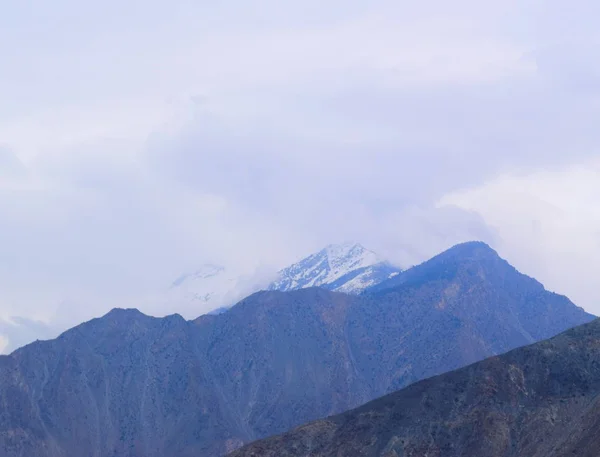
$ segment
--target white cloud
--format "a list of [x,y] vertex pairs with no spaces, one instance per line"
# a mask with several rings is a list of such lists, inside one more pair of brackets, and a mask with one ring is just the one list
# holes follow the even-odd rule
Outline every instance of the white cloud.
[[[0,317],[14,323],[16,315],[62,328],[117,306],[142,306],[140,300],[203,262],[225,263],[250,272],[261,264],[281,266],[333,240],[355,239],[403,263],[415,263],[455,242],[482,237],[509,254],[523,244],[521,216],[540,213],[539,220],[566,214],[566,203],[544,186],[548,201],[526,187],[520,208],[503,209],[505,216],[498,222],[493,209],[506,206],[507,178],[542,191],[542,182],[555,182],[538,170],[553,169],[573,175],[564,168],[598,156],[598,37],[592,1],[581,2],[566,15],[560,2],[477,2],[473,0],[409,2],[374,1],[286,2],[259,0],[231,5],[185,1],[107,2],[97,5],[58,0],[10,4],[0,17],[0,52],[3,56],[0,125]],[[527,256],[514,256],[524,271],[539,274],[552,288],[562,291],[564,274],[547,272],[548,257],[571,266],[571,252],[546,241]],[[594,236],[578,222],[571,226],[563,222],[541,236],[529,235],[537,243],[574,232],[591,244]],[[582,277],[571,280],[566,291],[584,305],[594,300],[595,293]],[[582,222],[595,203],[587,200],[571,218]],[[443,197],[461,208],[435,208],[435,202]],[[180,311],[168,304],[163,313]],[[583,241],[577,251],[584,259]]]
[[454,205],[460,208],[477,213],[499,236],[499,250],[518,267],[539,279],[554,290],[564,293],[591,312],[600,313],[600,293],[596,285],[596,276],[600,266],[600,179],[600,161],[595,160],[559,170],[500,176],[479,187],[450,194],[441,199],[440,205]]

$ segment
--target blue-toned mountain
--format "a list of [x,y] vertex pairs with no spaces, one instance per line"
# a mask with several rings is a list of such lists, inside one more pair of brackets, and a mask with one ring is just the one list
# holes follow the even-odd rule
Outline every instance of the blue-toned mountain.
[[67,457],[92,454],[96,457],[211,457],[221,455],[253,440],[283,432],[305,422],[339,413],[412,383],[551,336],[566,329],[594,319],[563,296],[546,291],[541,284],[517,271],[485,244],[477,243],[459,246],[382,284],[381,288],[356,296],[313,287],[286,292],[264,291],[253,294],[224,313],[188,321],[177,315],[155,319],[134,310],[117,310],[68,331],[55,340],[34,343],[0,358],[0,453],[3,457]]

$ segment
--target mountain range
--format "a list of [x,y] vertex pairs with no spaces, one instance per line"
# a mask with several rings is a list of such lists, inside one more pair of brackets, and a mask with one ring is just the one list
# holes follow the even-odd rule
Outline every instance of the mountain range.
[[202,316],[190,322],[177,315],[160,318],[149,317],[136,310],[113,310],[107,315],[75,327],[54,340],[36,342],[0,359],[0,456],[70,457],[76,455],[140,457],[195,457],[224,455],[249,442],[288,430],[303,423],[342,412],[421,380],[542,339],[594,319],[565,297],[545,290],[539,282],[518,272],[484,243],[467,243],[455,247],[421,265],[398,274],[357,296],[314,287],[286,292],[266,291],[255,293],[222,314]]
[[438,456],[449,457],[564,457],[569,456],[598,457],[600,449],[600,320],[595,320],[551,339],[492,358],[461,369],[422,381],[349,412],[305,425],[285,434],[252,444],[234,453],[229,457],[335,457],[339,456],[396,457]]

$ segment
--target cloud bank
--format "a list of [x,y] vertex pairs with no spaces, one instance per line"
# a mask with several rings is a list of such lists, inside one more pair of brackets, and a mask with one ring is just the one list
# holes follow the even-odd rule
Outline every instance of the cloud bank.
[[183,1],[107,2],[94,6],[66,0],[13,5],[0,17],[0,52],[3,56],[0,116],[0,314],[0,330],[8,349],[103,313],[116,306],[137,306],[153,314],[194,313],[171,303],[151,303],[147,298],[166,288],[178,276],[210,261],[248,272],[282,266],[333,241],[355,239],[402,265],[413,265],[457,242],[480,238],[490,243],[514,264],[593,312],[600,312],[592,276],[594,259],[600,257],[597,190],[600,137],[595,122],[600,112],[600,37],[593,20],[600,7],[587,0],[566,11],[560,2],[420,2],[294,2],[254,1],[225,6]]

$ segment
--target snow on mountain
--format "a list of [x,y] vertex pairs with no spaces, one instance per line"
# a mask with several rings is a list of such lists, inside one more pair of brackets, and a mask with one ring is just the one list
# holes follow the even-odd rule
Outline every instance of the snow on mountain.
[[269,286],[267,290],[278,290],[287,291],[310,287],[322,287],[331,290],[354,294],[358,294],[367,288],[377,284],[399,273],[401,270],[385,262],[376,254],[357,243],[331,244],[322,250],[280,271],[278,279]]
[[193,273],[183,275],[175,280],[171,285],[167,293],[169,301],[173,303],[187,315],[186,317],[192,318],[207,312],[216,313],[221,312],[245,296],[254,292],[260,288],[253,280],[237,271],[230,270],[220,265],[206,264]]
[[321,287],[331,290],[353,294],[357,294],[370,287],[378,284],[402,271],[384,261],[375,253],[356,243],[331,244],[322,250],[282,270],[277,274],[266,272],[247,274],[219,265],[207,264],[190,274],[183,275],[174,281],[167,292],[166,300],[181,314],[188,318],[194,318],[203,313],[217,314],[223,312],[243,298],[261,289],[286,291],[311,287]]

